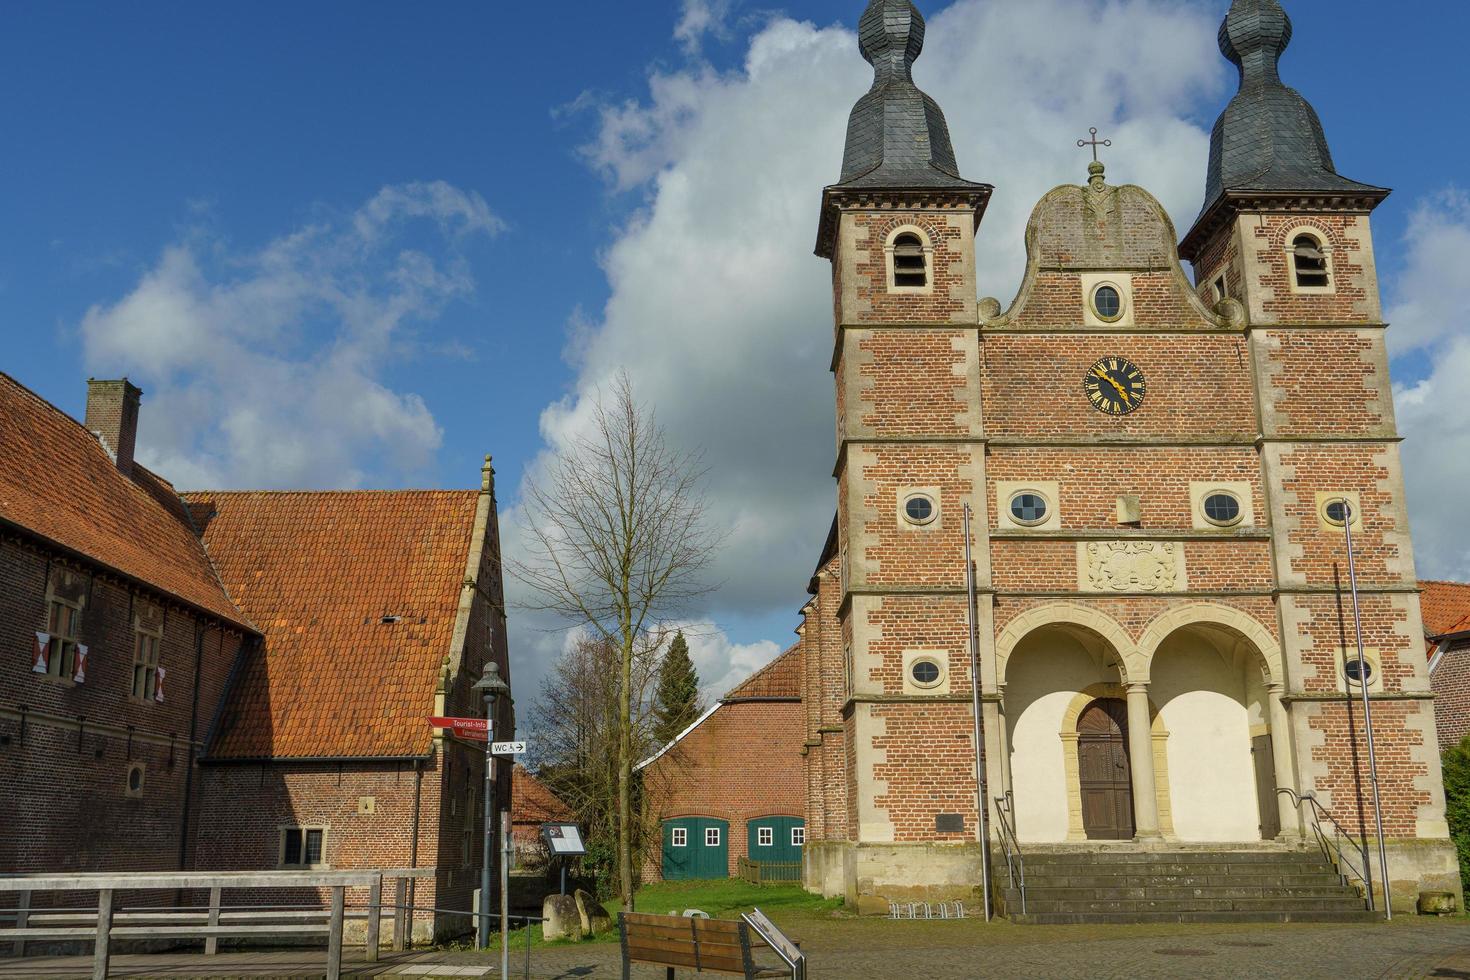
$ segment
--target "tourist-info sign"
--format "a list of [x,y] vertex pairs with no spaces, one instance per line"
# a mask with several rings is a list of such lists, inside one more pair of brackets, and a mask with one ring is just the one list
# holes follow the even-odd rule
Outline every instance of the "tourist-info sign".
[[430,717],[427,722],[433,727],[447,729],[456,737],[468,740],[479,741],[489,741],[490,735],[490,727],[487,719],[448,717]]

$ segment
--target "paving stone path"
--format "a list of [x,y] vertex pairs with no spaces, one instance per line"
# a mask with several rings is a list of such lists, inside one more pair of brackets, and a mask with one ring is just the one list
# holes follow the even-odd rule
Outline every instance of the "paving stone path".
[[[966,922],[903,923],[847,919],[804,922],[801,932],[814,978],[897,978],[901,980],[983,980],[989,978],[1211,978],[1285,977],[1295,980],[1347,980],[1351,978],[1470,978],[1470,920],[1406,920],[1365,926],[1276,926],[1022,927]],[[265,953],[177,954],[114,957],[115,978],[322,978],[324,955],[316,949]],[[372,967],[355,958],[345,964],[344,975],[354,977],[497,977],[496,958],[469,952],[424,951],[387,955]],[[621,976],[618,945],[602,944],[533,950],[531,976],[539,979],[617,978]],[[90,957],[0,959],[0,979],[57,980],[90,977]],[[634,968],[634,978],[662,979],[662,969]],[[523,976],[524,953],[512,958],[512,978]]]

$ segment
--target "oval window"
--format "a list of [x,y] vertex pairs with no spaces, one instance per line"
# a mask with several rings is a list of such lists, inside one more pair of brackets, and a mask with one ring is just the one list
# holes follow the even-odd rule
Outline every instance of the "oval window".
[[1234,494],[1223,492],[1216,492],[1208,495],[1203,502],[1203,510],[1206,518],[1210,523],[1220,526],[1230,526],[1236,524],[1241,520],[1242,514],[1240,502]]
[[1343,526],[1347,523],[1348,517],[1351,513],[1349,502],[1341,498],[1327,503],[1323,511],[1325,517],[1328,522],[1336,526]]
[[914,494],[907,498],[904,505],[904,516],[909,523],[920,525],[928,524],[934,520],[937,515],[937,508],[933,499],[925,494]]
[[910,667],[910,676],[916,686],[927,688],[937,686],[942,678],[942,670],[938,663],[931,659],[920,659],[914,661]]
[[1095,289],[1093,295],[1093,303],[1094,311],[1100,320],[1113,321],[1119,319],[1122,314],[1122,297],[1117,287],[1107,284],[1102,284]]
[[1372,664],[1366,661],[1355,658],[1346,662],[1344,672],[1351,683],[1360,685],[1366,682],[1371,682],[1374,673]]
[[1042,523],[1046,520],[1048,513],[1048,506],[1044,497],[1034,492],[1024,491],[1013,496],[1010,502],[1010,512],[1013,519],[1016,523],[1028,526],[1034,526]]

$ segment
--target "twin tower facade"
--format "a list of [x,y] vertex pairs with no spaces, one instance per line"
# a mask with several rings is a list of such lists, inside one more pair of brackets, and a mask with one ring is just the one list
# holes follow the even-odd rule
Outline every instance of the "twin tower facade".
[[[941,109],[911,81],[925,25],[910,0],[872,0],[860,22],[861,53],[875,68],[875,84],[852,111],[841,180],[823,191],[817,251],[833,264],[837,516],[803,616],[808,797],[806,886],[860,904],[969,896],[980,878],[972,684],[980,683],[990,840],[1002,820],[1027,848],[1294,846],[1310,839],[1318,805],[1354,836],[1375,836],[1359,685],[1371,695],[1390,882],[1398,899],[1425,889],[1460,890],[1448,833],[1369,217],[1388,192],[1337,175],[1316,112],[1276,74],[1292,26],[1276,0],[1236,0],[1220,30],[1221,51],[1240,68],[1241,87],[1213,131],[1204,210],[1181,241],[1162,206],[1143,188],[1112,185],[1097,162],[1084,185],[1057,187],[1037,204],[1026,231],[1027,273],[1011,305],[977,297],[974,242],[992,187],[961,178]],[[969,509],[980,674],[971,676],[965,529]],[[1345,538],[1352,530],[1365,653],[1358,659]]]

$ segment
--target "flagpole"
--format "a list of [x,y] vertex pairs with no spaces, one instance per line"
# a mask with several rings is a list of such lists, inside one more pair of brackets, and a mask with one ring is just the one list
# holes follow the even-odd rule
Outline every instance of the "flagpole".
[[976,588],[971,546],[971,508],[967,502],[963,509],[964,550],[968,604],[968,621],[973,714],[974,761],[976,783],[977,831],[981,850],[982,896],[986,922],[992,919],[992,901],[991,866],[986,799],[985,756],[983,726],[981,707],[981,676],[979,668],[978,619]]
[[1362,697],[1371,789],[1373,799],[1380,866],[1380,876],[1384,891],[1385,918],[1392,920],[1391,888],[1387,869],[1380,794],[1369,692],[1369,667],[1366,661],[1351,526],[1354,516],[1351,504],[1346,498],[1342,498],[1343,518],[1356,636],[1358,658],[1358,681]]

